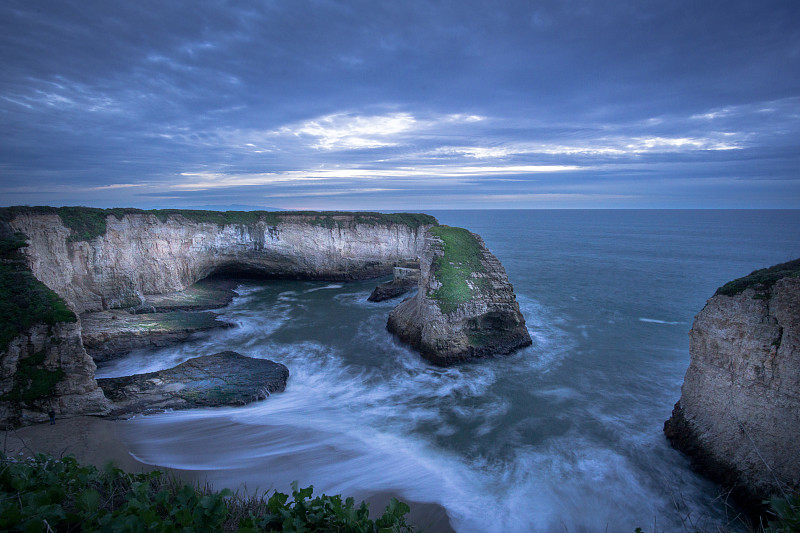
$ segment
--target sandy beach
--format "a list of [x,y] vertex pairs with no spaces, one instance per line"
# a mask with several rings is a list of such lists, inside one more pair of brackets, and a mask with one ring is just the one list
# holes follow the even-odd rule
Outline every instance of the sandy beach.
[[57,420],[55,426],[46,423],[29,426],[2,432],[2,449],[6,455],[21,459],[39,453],[46,453],[56,457],[62,457],[72,454],[81,462],[101,467],[110,461],[116,466],[130,472],[145,472],[160,468],[140,462],[132,457],[127,446],[121,438],[120,422],[92,417],[76,417],[67,419]]
[[[177,470],[144,463],[135,459],[125,441],[125,422],[92,417],[76,417],[58,420],[55,425],[44,423],[1,432],[2,451],[8,456],[21,459],[45,452],[55,457],[74,455],[79,462],[102,467],[109,462],[128,472],[145,472],[157,469],[171,473],[188,482],[195,483],[204,481],[202,471]],[[411,508],[408,521],[421,530],[430,533],[453,533],[445,509],[437,504],[413,502],[408,501]],[[373,513],[377,515],[384,509],[393,495],[379,492],[366,498]]]

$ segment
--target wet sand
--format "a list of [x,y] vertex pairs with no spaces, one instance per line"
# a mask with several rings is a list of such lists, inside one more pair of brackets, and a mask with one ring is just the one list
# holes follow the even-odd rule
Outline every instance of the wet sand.
[[[132,455],[124,436],[129,430],[124,422],[92,417],[76,417],[56,421],[55,425],[45,423],[2,432],[0,444],[4,453],[8,456],[21,459],[40,453],[46,453],[56,457],[74,455],[79,462],[102,467],[109,462],[128,472],[145,472],[156,470],[169,472],[188,482],[204,483],[203,471],[191,471],[166,468],[141,462]],[[421,531],[428,533],[453,533],[445,509],[436,504],[407,501],[411,508],[408,520]],[[393,495],[388,493],[377,493],[365,498],[374,516],[380,515]]]

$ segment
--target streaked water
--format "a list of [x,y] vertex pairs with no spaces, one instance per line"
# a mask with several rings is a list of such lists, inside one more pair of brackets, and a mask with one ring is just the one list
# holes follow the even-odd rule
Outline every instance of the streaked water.
[[386,317],[397,301],[376,304],[365,301],[375,282],[337,283],[271,281],[244,283],[223,316],[239,326],[201,337],[178,347],[151,352],[136,352],[99,370],[101,377],[165,369],[192,357],[228,349],[285,363],[292,373],[286,392],[247,407],[168,413],[129,421],[131,448],[143,461],[201,472],[217,486],[288,490],[292,479],[325,492],[344,492],[359,497],[389,491],[409,500],[441,503],[457,531],[631,531],[639,525],[648,530],[683,531],[682,516],[703,527],[726,523],[726,507],[715,500],[719,489],[690,471],[687,460],[668,446],[661,429],[677,398],[688,361],[688,333],[692,319],[719,285],[754,269],[800,257],[800,211],[445,211],[432,213],[443,223],[465,227],[480,234],[504,265],[514,286],[534,344],[509,357],[446,369],[431,367],[385,332]]

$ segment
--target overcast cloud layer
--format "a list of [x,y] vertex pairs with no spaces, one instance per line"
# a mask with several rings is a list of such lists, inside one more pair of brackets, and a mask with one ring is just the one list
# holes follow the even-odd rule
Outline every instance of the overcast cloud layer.
[[208,2],[186,1],[5,1],[0,4],[0,204],[29,204],[157,207],[242,205],[326,209],[373,209],[617,207],[800,208],[800,6],[797,1],[595,1],[571,0],[510,2],[318,1]]

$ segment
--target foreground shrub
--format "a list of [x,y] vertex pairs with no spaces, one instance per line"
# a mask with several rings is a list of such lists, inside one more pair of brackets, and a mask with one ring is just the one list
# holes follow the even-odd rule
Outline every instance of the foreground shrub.
[[352,498],[322,495],[312,499],[312,486],[301,490],[294,483],[291,500],[287,494],[275,492],[270,496],[243,498],[234,495],[228,490],[216,491],[183,483],[158,471],[140,474],[130,474],[110,465],[103,469],[81,465],[71,456],[58,460],[44,454],[19,462],[0,454],[0,530],[20,532],[120,531],[206,532],[227,531],[256,532],[334,532],[371,533],[410,532],[414,530],[404,521],[410,507],[394,498],[382,516],[373,521],[368,517],[368,505],[363,502],[357,508]]

